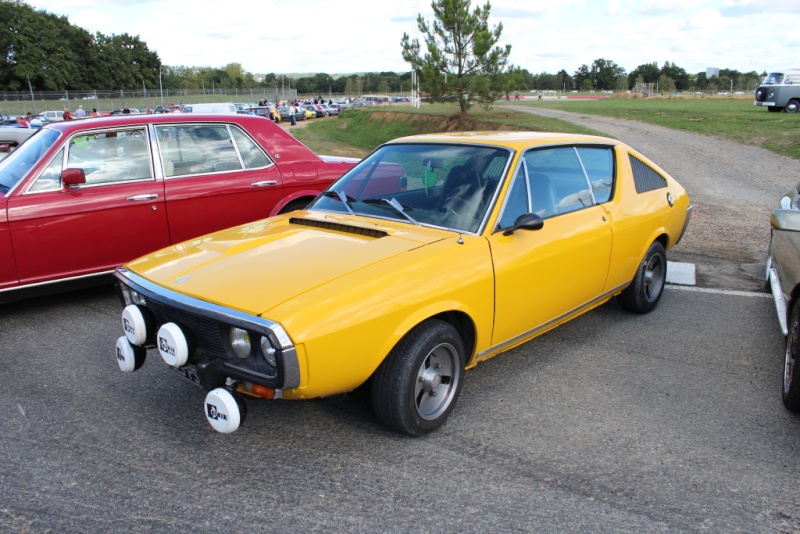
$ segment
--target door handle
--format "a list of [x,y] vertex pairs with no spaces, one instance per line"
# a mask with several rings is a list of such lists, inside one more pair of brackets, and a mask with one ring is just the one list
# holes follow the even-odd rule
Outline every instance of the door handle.
[[158,194],[142,194],[144,195],[140,195],[132,196],[127,198],[128,201],[141,201],[152,200],[158,198]]
[[275,180],[265,180],[267,181],[256,182],[251,184],[251,186],[256,187],[261,187],[277,185],[278,182]]

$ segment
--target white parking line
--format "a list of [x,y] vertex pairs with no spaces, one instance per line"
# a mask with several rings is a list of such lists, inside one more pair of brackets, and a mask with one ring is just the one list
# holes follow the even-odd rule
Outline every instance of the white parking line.
[[667,288],[685,291],[702,292],[706,293],[723,294],[727,295],[751,297],[768,298],[772,299],[772,295],[767,293],[742,291],[694,287],[668,284]]
[[730,295],[751,297],[772,298],[772,295],[768,293],[743,291],[715,289],[711,288],[702,288],[694,287],[696,283],[696,274],[695,264],[690,263],[672,262],[668,261],[667,276],[666,280],[668,287],[679,290]]

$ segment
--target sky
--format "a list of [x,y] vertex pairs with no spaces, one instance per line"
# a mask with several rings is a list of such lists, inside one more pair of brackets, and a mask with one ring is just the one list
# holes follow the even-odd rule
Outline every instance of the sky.
[[[434,21],[430,0],[262,0],[258,2],[240,0],[28,0],[32,7],[68,17],[70,22],[92,33],[138,35],[166,66],[219,67],[239,62],[245,71],[257,74],[326,73],[332,75],[365,72],[407,72],[411,69],[401,56],[401,40],[404,33],[418,38],[416,15]],[[610,60],[629,72],[644,64],[672,62],[692,74],[715,68],[762,72],[786,68],[800,68],[800,0],[491,0],[490,27],[502,23],[501,46],[512,45],[509,62],[534,74],[564,71],[570,74],[598,59]]]

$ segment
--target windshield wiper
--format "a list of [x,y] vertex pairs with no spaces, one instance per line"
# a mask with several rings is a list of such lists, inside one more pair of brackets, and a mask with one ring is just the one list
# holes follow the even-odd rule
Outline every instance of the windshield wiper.
[[386,203],[405,218],[412,223],[419,226],[419,222],[417,221],[406,212],[404,207],[394,198],[389,199],[385,198],[372,198],[363,200],[364,203],[373,204],[379,204]]
[[322,195],[326,197],[340,200],[344,205],[351,216],[356,214],[351,207],[349,203],[355,200],[351,197],[349,197],[344,193],[340,191],[332,190],[327,190],[322,192]]

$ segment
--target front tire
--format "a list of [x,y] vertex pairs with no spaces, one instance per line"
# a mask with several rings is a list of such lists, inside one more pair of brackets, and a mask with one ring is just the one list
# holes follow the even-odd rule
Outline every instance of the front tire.
[[784,110],[785,112],[790,113],[797,113],[800,108],[800,100],[794,99],[792,99],[787,105]]
[[372,399],[373,409],[378,420],[387,427],[398,432],[412,436],[425,435],[444,424],[454,407],[461,390],[465,363],[465,352],[462,340],[454,327],[445,321],[433,319],[416,326],[398,343],[376,371],[372,379]]
[[666,253],[661,243],[656,241],[652,243],[644,257],[631,284],[617,297],[619,304],[625,309],[632,312],[641,314],[650,312],[658,305],[666,282],[667,264]]
[[788,327],[788,335],[786,341],[786,347],[783,378],[782,397],[783,402],[787,409],[793,412],[800,412],[800,365],[797,359],[800,348],[800,302],[796,302],[793,306],[790,315]]

